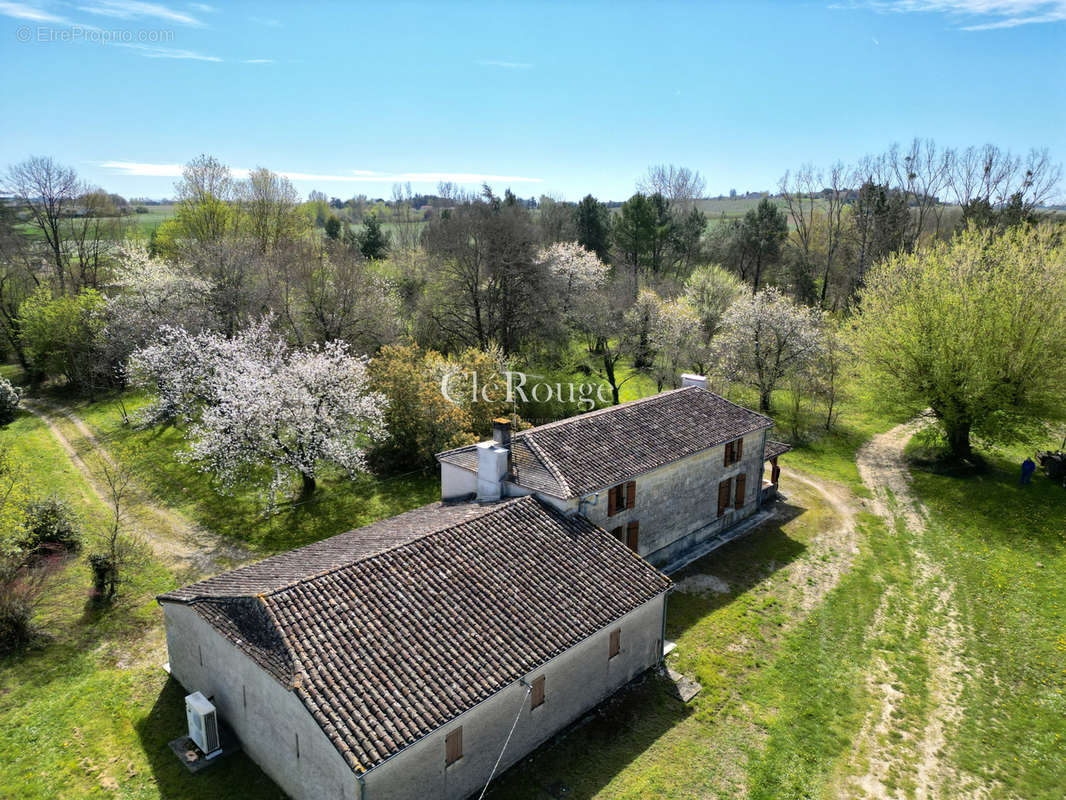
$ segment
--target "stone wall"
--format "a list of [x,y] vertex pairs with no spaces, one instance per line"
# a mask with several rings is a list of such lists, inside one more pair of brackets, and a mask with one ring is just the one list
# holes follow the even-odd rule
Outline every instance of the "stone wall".
[[[525,676],[529,683],[542,674],[545,678],[545,701],[532,710],[526,687],[517,681],[363,775],[366,800],[426,800],[433,798],[460,800],[479,790],[487,780],[517,715],[518,722],[499,768],[498,775],[661,659],[663,622],[666,596],[662,594]],[[462,725],[463,757],[452,765],[445,764],[447,734]],[[610,632],[620,628],[620,653],[608,659]]]
[[[297,800],[357,800],[359,789],[354,773],[296,695],[239,650],[187,605],[163,602],[171,674],[190,693],[199,691],[216,705],[220,720],[234,731],[248,755],[289,795]],[[212,774],[208,771],[199,779],[210,782]],[[173,731],[175,737],[183,732]]]
[[[636,487],[634,507],[608,516],[608,494],[606,490],[582,499],[575,509],[609,532],[634,520],[639,523],[638,553],[657,566],[665,565],[682,555],[681,550],[695,547],[757,511],[760,505],[765,441],[768,431],[762,430],[744,437],[743,460],[728,467],[724,466],[725,444],[665,465],[650,472],[635,477]],[[718,517],[718,484],[727,479],[734,480],[731,490],[731,507]],[[735,496],[735,478],[742,473],[746,475],[744,506],[736,510],[732,505]]]

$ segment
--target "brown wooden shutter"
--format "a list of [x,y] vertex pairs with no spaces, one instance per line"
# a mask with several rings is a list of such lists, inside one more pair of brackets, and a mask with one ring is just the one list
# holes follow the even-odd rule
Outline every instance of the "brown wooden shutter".
[[635,504],[635,491],[636,485],[635,481],[630,481],[625,484],[626,496],[626,509],[632,509]]
[[617,513],[616,492],[616,488],[611,488],[608,493],[608,516],[613,516]]
[[736,443],[735,461],[740,462],[743,456],[743,438],[739,439]]
[[720,483],[718,497],[718,516],[721,516],[729,506],[730,494],[730,480],[727,480]]
[[746,481],[747,475],[742,473],[736,477],[735,502],[735,507],[738,509],[743,508],[745,501]]
[[610,635],[609,650],[609,659],[614,658],[620,651],[620,629],[613,630]]
[[531,685],[530,704],[531,710],[536,708],[544,703],[545,695],[545,676],[540,676],[533,680]]
[[639,534],[639,522],[637,521],[628,522],[626,534],[626,542],[628,547],[635,552],[638,552]]
[[446,735],[446,765],[450,765],[462,758],[462,727],[460,726]]
[[728,467],[732,464],[733,442],[729,442],[725,444],[724,461],[724,466]]

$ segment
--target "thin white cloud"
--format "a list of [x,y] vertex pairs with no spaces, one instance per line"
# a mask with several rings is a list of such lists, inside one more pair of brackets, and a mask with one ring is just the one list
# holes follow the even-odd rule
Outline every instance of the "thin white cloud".
[[907,14],[912,13],[944,14],[950,18],[957,28],[967,31],[979,31],[1012,28],[1024,25],[1066,22],[1066,0],[866,0],[847,4],[836,4],[830,8],[868,8],[883,13]]
[[516,62],[496,60],[481,60],[476,63],[481,66],[493,67],[512,70],[525,70],[533,68],[533,64],[524,62]]
[[42,9],[21,3],[7,2],[0,2],[0,15],[8,16],[13,18],[37,22],[68,23],[65,18],[50,13]]
[[160,59],[192,60],[210,62],[223,62],[221,58],[189,50],[155,45],[136,43],[112,42],[114,46],[124,47],[133,50],[139,55],[147,58]]
[[[543,179],[531,177],[459,172],[411,172],[389,173],[370,170],[351,170],[341,174],[323,174],[283,171],[278,174],[295,181],[320,182],[424,182],[435,183],[443,181],[462,183],[499,182],[504,183],[539,183]],[[123,175],[150,177],[180,177],[184,167],[180,164],[169,164],[117,161],[107,161],[100,164],[102,168],[114,170]],[[230,170],[235,178],[246,178],[250,171],[245,168],[235,168]]]
[[121,19],[152,19],[170,23],[175,23],[195,27],[202,27],[204,23],[190,14],[155,3],[141,2],[134,0],[98,0],[90,5],[78,6],[79,10],[98,15]]
[[275,59],[245,59],[242,63],[251,64],[270,64],[275,63]]

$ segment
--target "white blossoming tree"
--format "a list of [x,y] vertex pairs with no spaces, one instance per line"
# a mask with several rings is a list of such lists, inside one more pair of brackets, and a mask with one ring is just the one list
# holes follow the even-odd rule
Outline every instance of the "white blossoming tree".
[[610,268],[594,254],[576,242],[557,242],[539,251],[538,261],[547,265],[557,296],[557,306],[566,325],[571,329],[582,328],[582,317],[591,300],[607,283]]
[[759,390],[760,410],[770,411],[772,393],[781,381],[795,371],[806,368],[818,356],[822,341],[820,333],[821,318],[819,312],[798,305],[775,288],[760,290],[755,296],[740,298],[731,305],[723,317],[721,333],[716,337],[714,348],[718,370],[726,379],[743,383]]
[[345,343],[336,341],[302,350],[289,350],[269,332],[268,322],[262,322],[230,341],[215,333],[189,334],[181,329],[168,329],[159,343],[136,353],[132,361],[132,375],[158,392],[156,402],[146,410],[146,421],[187,420],[190,448],[184,457],[215,475],[225,488],[260,476],[265,467],[273,472],[272,497],[293,477],[299,477],[305,499],[314,492],[319,471],[327,463],[353,473],[366,469],[366,448],[384,437],[385,396],[370,389],[365,360],[351,356]]

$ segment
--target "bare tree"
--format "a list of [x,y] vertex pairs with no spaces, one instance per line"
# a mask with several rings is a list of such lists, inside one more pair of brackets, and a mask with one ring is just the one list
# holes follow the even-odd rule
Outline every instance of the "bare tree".
[[252,171],[247,180],[237,185],[236,194],[241,213],[243,228],[252,239],[259,251],[264,253],[278,246],[281,242],[294,238],[300,226],[300,219],[297,210],[298,195],[288,178],[261,167]]
[[678,211],[683,213],[689,211],[694,205],[695,200],[700,199],[705,193],[706,183],[701,174],[686,167],[679,167],[672,164],[661,164],[649,167],[646,175],[637,181],[637,191],[650,196],[658,193],[667,198]]
[[111,604],[121,584],[129,580],[129,571],[142,560],[144,550],[143,543],[127,529],[128,517],[127,505],[133,490],[133,470],[128,464],[105,459],[102,466],[102,470],[111,516],[108,526],[97,539],[95,551],[89,555],[89,563],[92,570],[94,587],[94,601],[103,604]]
[[9,168],[4,184],[4,190],[15,197],[18,203],[28,210],[30,217],[30,224],[41,233],[50,250],[57,287],[61,293],[65,293],[67,280],[67,259],[62,228],[63,220],[73,212],[78,198],[85,192],[74,169],[60,165],[50,157],[34,156]]

